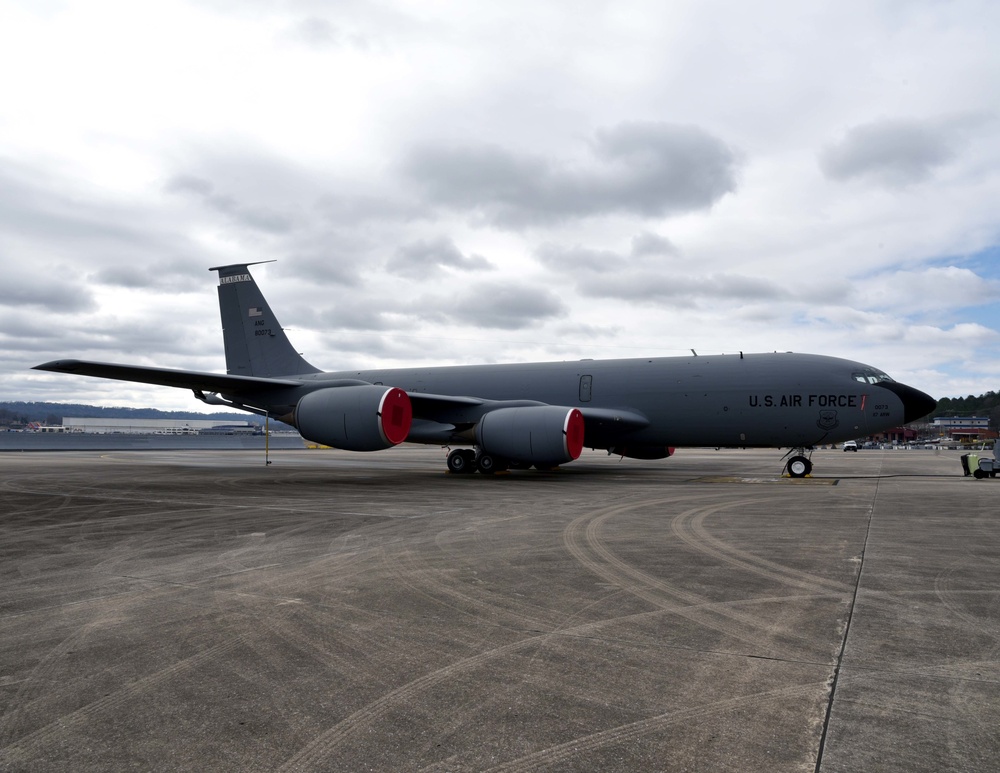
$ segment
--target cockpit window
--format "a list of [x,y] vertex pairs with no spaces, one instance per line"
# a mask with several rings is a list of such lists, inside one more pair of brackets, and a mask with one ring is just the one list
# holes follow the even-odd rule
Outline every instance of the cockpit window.
[[852,378],[860,383],[875,384],[886,382],[893,382],[893,379],[883,372],[873,369],[865,369],[867,370],[852,373]]

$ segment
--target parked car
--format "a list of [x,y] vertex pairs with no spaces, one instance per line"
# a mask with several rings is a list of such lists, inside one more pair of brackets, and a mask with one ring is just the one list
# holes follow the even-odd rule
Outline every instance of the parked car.
[[846,441],[843,445],[843,451],[851,451],[858,452],[858,446],[856,441],[850,440],[852,441]]

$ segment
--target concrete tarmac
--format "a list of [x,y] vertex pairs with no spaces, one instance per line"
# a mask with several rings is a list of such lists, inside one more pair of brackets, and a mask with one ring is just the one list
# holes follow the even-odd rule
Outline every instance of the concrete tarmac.
[[997,771],[1000,749],[1000,480],[963,478],[957,451],[816,451],[812,479],[782,479],[780,450],[682,450],[674,459],[646,463],[591,454],[552,473],[518,472],[495,477],[449,475],[441,449],[402,448],[376,454],[296,450],[274,452],[269,468],[257,452],[141,452],[0,454],[0,770],[457,771]]

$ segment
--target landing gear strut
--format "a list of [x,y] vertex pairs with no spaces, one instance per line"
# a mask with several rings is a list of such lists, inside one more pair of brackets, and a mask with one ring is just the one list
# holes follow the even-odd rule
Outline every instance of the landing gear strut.
[[796,454],[788,460],[785,468],[789,476],[795,478],[803,478],[810,474],[813,467],[811,460],[803,454],[812,449],[796,448],[788,452]]

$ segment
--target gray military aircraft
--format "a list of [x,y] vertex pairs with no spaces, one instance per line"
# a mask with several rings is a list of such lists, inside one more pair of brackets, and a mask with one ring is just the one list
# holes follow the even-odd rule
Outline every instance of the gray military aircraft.
[[35,369],[191,389],[198,400],[263,415],[294,425],[307,440],[346,450],[374,452],[405,441],[455,447],[446,460],[451,473],[490,473],[509,467],[549,468],[578,459],[584,446],[635,459],[663,459],[682,446],[791,447],[786,469],[793,478],[808,475],[813,467],[808,455],[812,447],[869,435],[917,419],[932,411],[937,402],[925,393],[896,381],[878,369],[853,361],[820,355],[786,353],[722,355],[321,372],[296,353],[248,269],[253,263],[216,267],[228,375],[67,359],[40,364]]

